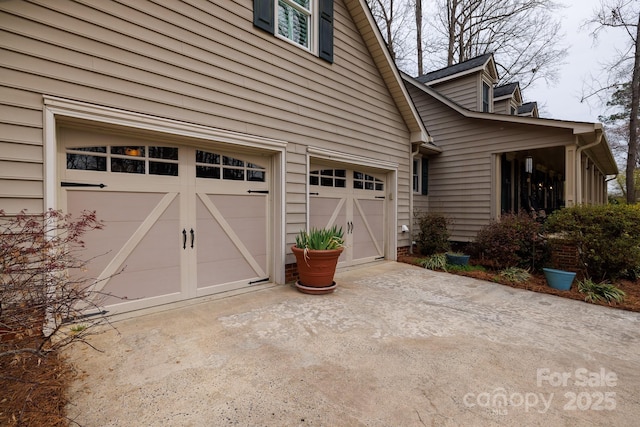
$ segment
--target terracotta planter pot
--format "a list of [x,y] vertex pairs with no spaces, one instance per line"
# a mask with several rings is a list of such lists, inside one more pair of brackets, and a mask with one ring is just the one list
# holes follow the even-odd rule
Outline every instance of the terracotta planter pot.
[[[333,280],[338,260],[344,248],[340,248],[335,250],[307,250],[306,257],[303,249],[300,249],[293,245],[292,250],[296,258],[299,279],[296,285],[301,292],[318,294],[332,292],[335,288],[335,284]],[[308,288],[316,288],[312,290]]]

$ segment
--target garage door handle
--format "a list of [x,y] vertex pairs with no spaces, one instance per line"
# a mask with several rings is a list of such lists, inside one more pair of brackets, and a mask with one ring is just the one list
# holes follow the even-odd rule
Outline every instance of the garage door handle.
[[194,247],[195,234],[193,229],[190,230],[191,242],[191,248],[195,248]]
[[182,230],[183,238],[183,250],[186,249],[187,234],[186,229],[184,229]]

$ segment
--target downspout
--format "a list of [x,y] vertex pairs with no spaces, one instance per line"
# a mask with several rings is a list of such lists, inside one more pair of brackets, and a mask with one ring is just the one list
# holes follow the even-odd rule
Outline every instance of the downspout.
[[[602,139],[603,133],[596,130],[596,141],[590,144],[580,147],[576,151],[576,205],[582,204],[582,179],[581,156],[582,152],[586,149],[591,148],[600,144]],[[578,136],[576,134],[576,146]]]
[[606,203],[604,204],[608,204],[608,183],[611,181],[616,179],[619,174],[615,174],[609,178],[606,178],[604,183],[605,199]]
[[413,190],[414,160],[415,156],[419,153],[421,143],[417,143],[415,151],[410,151],[410,174],[411,180],[410,189],[409,208],[410,212],[409,231],[410,235],[409,236],[410,243],[409,252],[410,255],[413,255],[413,247],[414,213],[414,194]]

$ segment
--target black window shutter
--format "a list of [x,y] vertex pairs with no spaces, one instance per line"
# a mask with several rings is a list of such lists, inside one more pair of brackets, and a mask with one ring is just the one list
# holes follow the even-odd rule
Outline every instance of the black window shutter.
[[262,29],[274,35],[274,0],[254,0],[254,26]]
[[319,4],[320,8],[319,25],[319,57],[333,64],[333,0],[320,0]]
[[428,195],[428,158],[422,158],[421,176],[422,180],[421,193],[423,195]]

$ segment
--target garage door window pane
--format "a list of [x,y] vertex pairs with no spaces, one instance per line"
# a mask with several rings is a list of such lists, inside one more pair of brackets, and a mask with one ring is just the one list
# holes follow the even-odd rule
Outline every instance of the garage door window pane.
[[149,174],[157,175],[178,176],[178,163],[169,163],[157,162],[149,161]]
[[102,157],[87,155],[74,154],[68,153],[67,156],[67,169],[87,170],[94,171],[106,171],[107,160],[106,157]]
[[346,169],[324,169],[322,170],[315,170],[310,172],[309,181],[310,185],[319,185],[327,187],[331,187],[346,188]]
[[220,155],[215,153],[198,150],[196,152],[196,163],[216,164],[220,164]]
[[382,180],[375,177],[371,175],[360,172],[354,171],[353,174],[354,180],[353,185],[354,189],[372,190],[379,191],[384,191],[384,184]]
[[145,157],[145,146],[117,146],[115,147],[111,147],[111,154],[122,155],[137,157]]
[[[259,165],[236,158],[215,153],[198,150],[196,152],[196,175],[198,178],[221,179],[226,180],[239,181],[266,182],[266,170]],[[208,165],[221,165],[221,167],[206,166]]]
[[102,153],[106,153],[107,151],[107,147],[105,146],[99,146],[97,147],[86,147],[68,148],[68,151],[76,151],[89,152]]
[[220,168],[218,167],[196,166],[196,175],[198,178],[219,179],[220,179]]
[[143,174],[145,173],[145,163],[143,160],[139,160],[120,158],[111,158],[111,171],[114,172],[126,173]]
[[242,167],[244,166],[244,161],[230,157],[227,156],[223,156],[223,165]]
[[240,169],[233,169],[225,168],[223,171],[223,179],[226,180],[244,180],[244,170]]
[[322,177],[321,180],[321,186],[333,187],[333,179],[331,178]]
[[149,157],[152,158],[168,160],[178,160],[178,148],[172,147],[149,147]]
[[265,182],[265,173],[264,171],[252,170],[248,170],[247,173],[247,179],[248,181],[261,182]]

